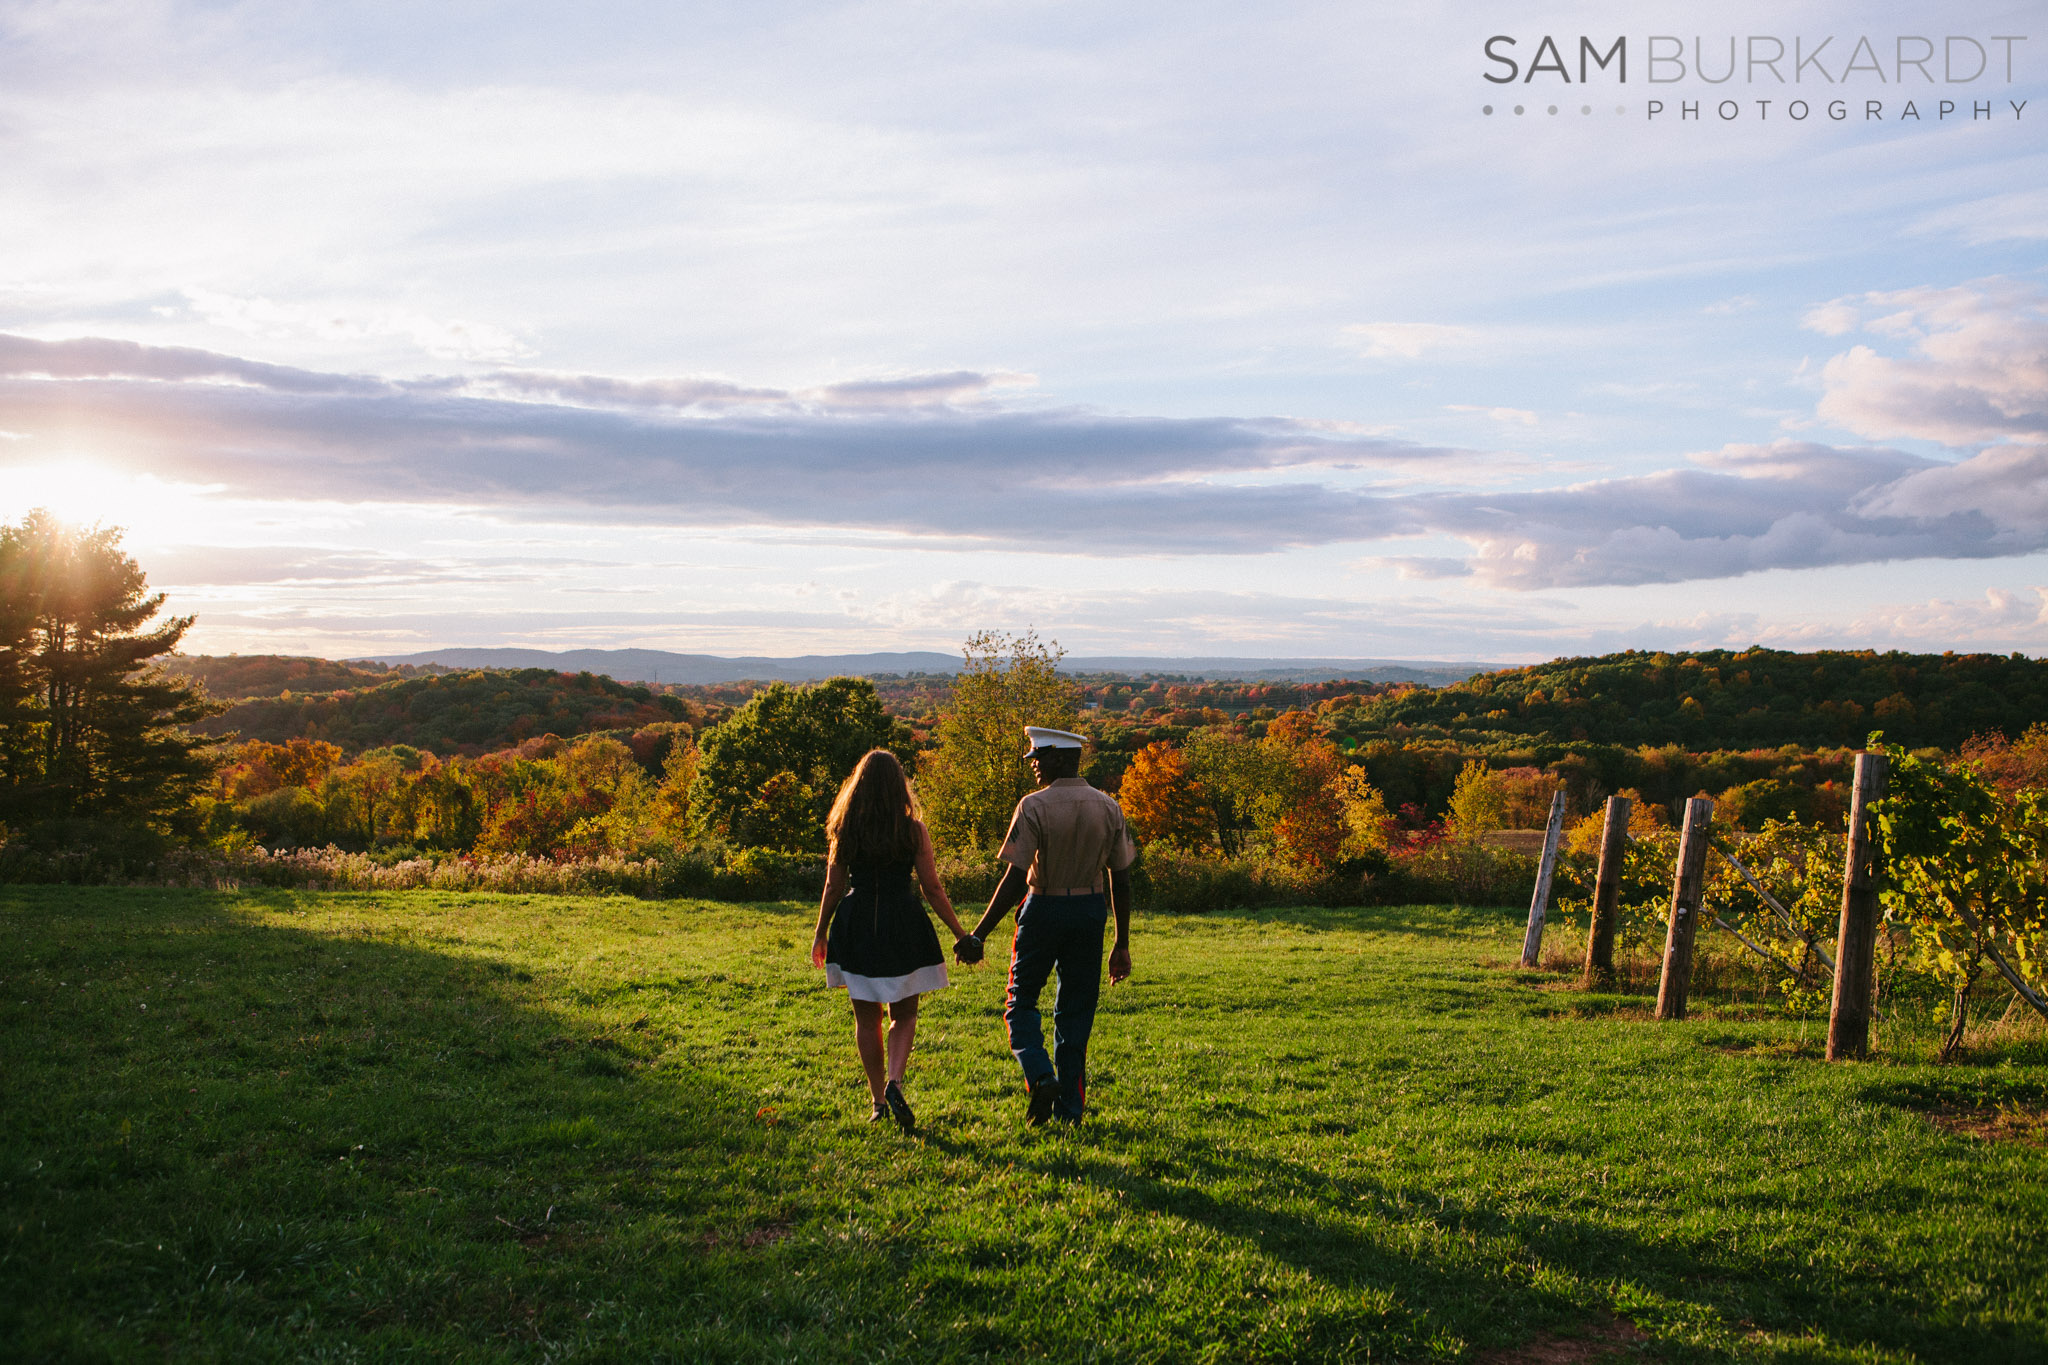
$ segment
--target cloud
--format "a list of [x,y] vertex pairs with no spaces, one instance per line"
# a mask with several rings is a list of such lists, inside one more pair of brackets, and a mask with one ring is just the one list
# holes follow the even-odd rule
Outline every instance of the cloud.
[[1912,518],[1918,520],[1972,518],[2030,548],[2048,533],[2048,447],[2037,445],[1999,445],[1952,465],[1936,465],[1908,476],[1864,498],[1860,509],[1868,516]]
[[2037,586],[2011,589],[1989,588],[1979,600],[1935,599],[1923,602],[1887,605],[1860,615],[1842,631],[1851,640],[1945,649],[1962,647],[2001,651],[2022,648],[2038,653],[2048,649],[2048,587]]
[[[193,351],[166,351],[119,342],[52,342],[0,338],[0,423],[61,440],[67,449],[120,451],[161,478],[221,485],[230,495],[272,499],[469,505],[512,516],[684,526],[792,525],[976,538],[984,543],[1084,553],[1241,553],[1386,535],[1403,529],[1394,503],[1325,481],[1330,471],[1456,464],[1460,451],[1327,432],[1283,419],[1123,417],[1074,410],[1014,411],[945,401],[980,394],[1001,377],[958,374],[812,390],[831,407],[791,395],[698,381],[604,382],[588,377],[488,375],[478,388],[513,385],[551,397],[573,392],[579,405],[476,395],[463,380],[390,382],[318,375]],[[650,400],[686,410],[704,399],[718,414],[660,410]]]
[[1307,546],[1453,537],[1473,546],[1469,558],[1386,556],[1381,565],[1408,578],[1453,578],[1518,590],[1673,583],[1781,569],[1920,558],[1987,558],[2048,548],[2048,453],[2039,445],[2005,445],[1950,464],[1882,446],[1846,448],[1807,442],[1722,446],[1665,471],[1544,488],[1475,488],[1474,475],[1494,461],[1483,453],[1421,446],[1284,418],[1162,418],[1066,409],[1013,409],[984,397],[1001,377],[963,371],[803,390],[754,389],[722,380],[624,380],[506,371],[471,380],[388,381],[267,366],[223,356],[110,342],[46,342],[0,337],[0,424],[36,438],[0,447],[0,467],[49,460],[53,448],[122,453],[161,480],[209,484],[231,498],[464,507],[515,520],[686,528],[820,540],[907,537],[924,544],[1097,556],[1260,554]]
[[1863,344],[1829,360],[1823,368],[1819,415],[1867,438],[1882,440],[1918,437],[1958,448],[1999,441],[2048,441],[2048,297],[2036,288],[2005,279],[1951,288],[1918,288],[1835,300],[1808,313],[1807,325],[1838,335],[1859,329],[1907,343],[1907,354],[1895,357]]
[[983,398],[996,388],[1028,386],[1035,382],[1030,376],[1006,373],[989,374],[967,371],[847,382],[809,391],[821,404],[838,407],[914,407],[941,403],[952,404]]
[[621,408],[716,409],[787,404],[792,398],[787,390],[746,386],[716,377],[682,377],[639,380],[597,375],[507,370],[488,373],[463,381],[452,381],[446,386],[479,397],[507,397],[579,406]]
[[1914,226],[1921,233],[1952,233],[1973,246],[2008,241],[2040,241],[2048,238],[2048,190],[2032,189],[2006,193],[1946,207],[1922,217]]
[[353,307],[304,304],[279,304],[263,297],[243,297],[189,288],[183,292],[194,314],[209,323],[249,335],[271,338],[300,337],[347,342],[387,338],[405,339],[427,354],[440,358],[505,362],[531,354],[531,348],[508,329],[472,321],[435,318],[404,309],[384,308],[365,310]]
[[1468,345],[1476,339],[1476,333],[1470,328],[1446,324],[1384,322],[1351,325],[1344,328],[1342,334],[1350,346],[1367,359],[1417,359],[1427,352]]
[[0,333],[0,377],[66,380],[108,379],[237,384],[289,394],[374,394],[389,387],[383,380],[353,376],[338,376],[249,360],[191,348],[146,346],[134,342],[97,338],[48,341]]
[[1437,533],[1463,537],[1476,547],[1470,566],[1482,583],[1520,589],[1656,584],[1729,577],[1757,571],[1932,557],[1979,558],[2025,553],[2048,544],[2048,524],[2021,535],[1999,529],[1974,511],[1929,510],[1924,516],[1882,508],[1878,500],[1906,478],[1943,467],[1930,460],[1886,448],[1845,449],[1810,443],[1780,442],[1767,446],[1734,445],[1693,457],[1693,467],[1551,489],[1504,493],[1416,495],[1404,510]]
[[1539,420],[1537,413],[1531,410],[1508,407],[1494,407],[1460,404],[1445,405],[1447,411],[1483,414],[1493,420],[1504,424],[1537,425]]
[[1357,567],[1390,571],[1405,580],[1442,580],[1469,577],[1475,572],[1469,560],[1450,557],[1403,556],[1380,556],[1361,561]]
[[1860,325],[1860,311],[1845,300],[1834,300],[1811,308],[1802,316],[1801,323],[1805,328],[1827,336],[1842,336],[1854,330]]
[[599,375],[554,373],[526,370],[500,370],[462,380],[446,381],[437,387],[483,397],[503,396],[553,401],[576,406],[718,410],[742,408],[835,409],[913,408],[970,404],[990,399],[998,390],[1028,388],[1037,382],[1032,376],[1006,372],[953,371],[848,381],[806,389],[785,389],[748,386],[718,377],[684,377],[638,380]]
[[395,587],[554,582],[565,567],[589,567],[601,562],[524,557],[419,557],[370,551],[269,546],[234,547],[178,545],[155,548],[149,555],[149,573],[155,587],[180,590],[258,586],[336,587]]

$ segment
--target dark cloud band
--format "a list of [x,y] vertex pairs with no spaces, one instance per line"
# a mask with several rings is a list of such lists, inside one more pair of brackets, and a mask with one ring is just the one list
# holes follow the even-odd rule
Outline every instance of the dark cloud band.
[[1428,472],[1440,486],[1470,467],[1471,453],[1358,436],[1288,419],[1180,419],[1005,408],[982,401],[991,377],[964,372],[789,394],[704,380],[634,381],[524,374],[409,382],[319,374],[201,352],[104,341],[48,342],[0,336],[0,429],[27,434],[0,450],[0,460],[27,463],[57,450],[101,450],[163,476],[267,499],[462,505],[520,518],[707,527],[778,526],[877,531],[1055,553],[1209,555],[1438,535],[1470,542],[1473,555],[1388,561],[1408,572],[1523,588],[1669,583],[1765,570],[1924,557],[1982,558],[2048,549],[2048,453],[2008,445],[1953,464],[1879,447],[1849,449],[1810,443],[1728,448],[1659,474],[1516,492],[1404,491],[1389,476]]

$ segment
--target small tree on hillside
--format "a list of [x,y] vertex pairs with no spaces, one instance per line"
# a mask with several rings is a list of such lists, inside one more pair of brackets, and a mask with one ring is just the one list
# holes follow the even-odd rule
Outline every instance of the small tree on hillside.
[[1294,774],[1283,747],[1253,740],[1221,727],[1198,730],[1190,735],[1183,749],[1193,775],[1202,784],[1215,820],[1216,838],[1226,857],[1235,858],[1245,852],[1249,842],[1261,834],[1268,834],[1284,813]]
[[1185,757],[1169,743],[1155,741],[1135,755],[1127,769],[1117,795],[1134,834],[1144,842],[1161,842],[1193,850],[1208,844],[1214,835],[1215,817],[1201,783],[1194,776]]
[[1292,861],[1315,870],[1331,869],[1342,859],[1350,832],[1343,796],[1343,761],[1334,744],[1319,735],[1312,714],[1292,710],[1270,723],[1262,746],[1272,752],[1283,779],[1281,807],[1272,832],[1279,851]]
[[1390,843],[1390,829],[1394,822],[1381,792],[1372,785],[1364,767],[1352,766],[1343,771],[1338,784],[1339,795],[1349,836],[1346,846],[1347,853],[1353,856],[1375,852],[1386,852]]
[[37,510],[17,525],[0,528],[0,819],[19,826],[80,817],[105,818],[162,829],[192,823],[195,803],[213,769],[207,742],[181,728],[222,710],[183,680],[144,665],[174,648],[192,623],[192,617],[169,617],[151,628],[165,595],[149,592],[142,568],[120,549],[118,529],[76,530]]
[[885,712],[872,681],[842,676],[805,689],[778,682],[757,693],[726,721],[705,733],[688,793],[689,808],[700,829],[746,846],[767,846],[794,852],[822,852],[825,846],[824,823],[839,786],[865,753],[876,747],[905,748],[895,722]]
[[1507,794],[1501,781],[1484,762],[1474,760],[1466,763],[1460,772],[1450,802],[1450,821],[1453,831],[1459,838],[1468,839],[1503,827],[1507,808]]
[[1000,842],[1017,801],[1036,785],[1025,757],[1024,726],[1033,725],[1072,730],[1078,719],[1078,689],[1056,671],[1065,651],[1028,630],[1020,635],[981,631],[967,640],[951,703],[932,732],[937,746],[920,764],[918,790],[936,841],[952,848],[994,849]]

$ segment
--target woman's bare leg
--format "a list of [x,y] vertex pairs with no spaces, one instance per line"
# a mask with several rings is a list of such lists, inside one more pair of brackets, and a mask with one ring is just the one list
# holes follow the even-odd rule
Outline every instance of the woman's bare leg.
[[883,1105],[885,1088],[885,1046],[882,1023],[882,1005],[877,1002],[852,1000],[855,1023],[856,1044],[874,1104]]
[[900,1083],[904,1080],[909,1056],[914,1042],[920,996],[911,995],[890,1005],[891,1024],[887,1040],[888,1062],[888,1079]]

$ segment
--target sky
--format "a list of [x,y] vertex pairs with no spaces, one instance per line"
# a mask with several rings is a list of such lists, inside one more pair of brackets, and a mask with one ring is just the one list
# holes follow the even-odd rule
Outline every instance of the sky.
[[446,646],[647,647],[726,655],[953,649],[972,631],[1035,629],[1073,653],[1531,661],[1629,648],[1789,647],[2048,652],[2048,31],[2034,3],[1547,4],[611,3],[0,3],[0,520],[37,508],[116,527],[173,612],[196,616],[186,651],[382,657]]

